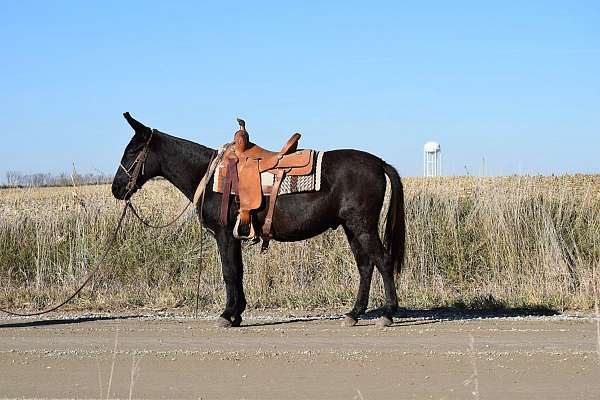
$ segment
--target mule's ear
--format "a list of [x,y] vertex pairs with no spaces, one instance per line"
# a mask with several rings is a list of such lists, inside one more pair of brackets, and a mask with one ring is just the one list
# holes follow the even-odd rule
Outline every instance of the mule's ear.
[[132,117],[129,113],[130,112],[125,112],[123,115],[124,117],[132,128],[133,128],[136,133],[140,133],[144,134],[148,133],[150,129]]

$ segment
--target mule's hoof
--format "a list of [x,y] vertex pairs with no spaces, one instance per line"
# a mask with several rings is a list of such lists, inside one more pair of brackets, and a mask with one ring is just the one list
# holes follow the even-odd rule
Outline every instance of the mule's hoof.
[[222,328],[228,328],[232,326],[232,322],[229,320],[222,317],[220,317],[216,320],[215,325],[215,327]]
[[385,316],[381,316],[376,322],[376,326],[379,328],[384,328],[392,325],[393,321],[389,318]]
[[357,320],[348,315],[346,315],[342,321],[341,326],[344,327],[352,327],[356,325],[357,324]]

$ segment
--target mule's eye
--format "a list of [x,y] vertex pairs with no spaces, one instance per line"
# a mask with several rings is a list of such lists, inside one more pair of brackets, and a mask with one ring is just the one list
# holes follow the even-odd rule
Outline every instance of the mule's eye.
[[137,151],[136,150],[136,149],[132,147],[133,148],[128,149],[126,152],[127,155],[131,156],[135,155]]

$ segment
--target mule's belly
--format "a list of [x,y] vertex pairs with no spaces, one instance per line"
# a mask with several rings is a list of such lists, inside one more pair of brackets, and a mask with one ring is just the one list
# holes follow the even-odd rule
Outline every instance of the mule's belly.
[[[291,194],[278,197],[273,217],[272,232],[274,240],[281,241],[294,241],[307,239],[322,233],[331,228],[335,229],[339,226],[341,222],[338,215],[338,209],[328,190],[323,190],[318,192],[300,193]],[[256,216],[259,227],[264,223],[265,210],[262,210]]]

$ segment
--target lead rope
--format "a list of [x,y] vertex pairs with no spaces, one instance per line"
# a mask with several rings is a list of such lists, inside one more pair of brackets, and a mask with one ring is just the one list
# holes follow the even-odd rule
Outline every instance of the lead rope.
[[196,203],[199,195],[198,191],[201,190],[201,194],[199,212],[200,234],[200,245],[199,243],[200,257],[197,275],[196,295],[195,310],[195,319],[198,319],[199,300],[200,280],[201,274],[203,270],[203,237],[204,235],[202,230],[203,216],[203,212],[205,196],[206,191],[205,190],[207,184],[223,156],[223,152],[219,151],[217,154],[213,154],[209,163],[209,166],[205,175],[199,184],[194,195],[193,201]]
[[92,271],[90,272],[85,280],[73,294],[65,300],[57,305],[45,310],[31,313],[19,313],[0,308],[0,311],[10,315],[27,317],[30,316],[36,316],[46,314],[56,310],[63,306],[69,302],[80,293],[83,288],[88,284],[105,260],[109,252],[112,248],[115,242],[118,232],[120,229],[129,207],[129,202],[127,201],[123,209],[117,225],[112,235],[109,240],[105,250],[102,256]]
[[199,221],[201,229],[200,230],[200,241],[199,246],[200,258],[197,273],[196,297],[195,306],[195,319],[198,319],[199,299],[200,282],[201,274],[203,270],[203,241],[204,233],[202,229],[203,211],[204,201],[205,197],[203,191],[201,198],[199,213]]
[[177,216],[173,220],[166,224],[162,225],[154,225],[142,218],[138,211],[134,207],[132,202],[129,202],[129,207],[136,218],[144,225],[150,228],[157,229],[161,229],[169,227],[175,223],[181,218],[192,203],[193,202],[189,202]]

